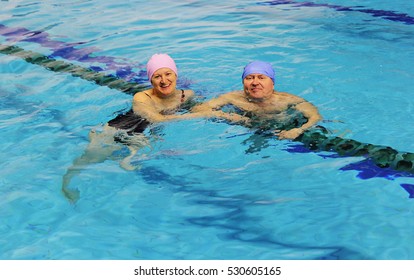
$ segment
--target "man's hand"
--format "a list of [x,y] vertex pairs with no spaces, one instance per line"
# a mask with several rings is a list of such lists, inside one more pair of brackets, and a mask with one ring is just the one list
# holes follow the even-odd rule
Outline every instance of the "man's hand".
[[302,128],[292,128],[294,129],[286,130],[275,130],[274,133],[278,138],[279,139],[294,139],[300,136],[304,131]]

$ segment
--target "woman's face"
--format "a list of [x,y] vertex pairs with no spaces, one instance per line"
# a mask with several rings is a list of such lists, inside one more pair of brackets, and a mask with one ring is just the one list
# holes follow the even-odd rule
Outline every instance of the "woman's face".
[[161,68],[154,72],[154,73],[151,79],[151,83],[155,92],[162,95],[167,95],[172,94],[175,90],[176,88],[177,76],[174,71],[169,68]]
[[253,74],[255,73],[248,75],[243,79],[243,84],[245,93],[250,97],[256,99],[265,99],[269,97],[273,94],[274,90],[274,84],[271,78],[265,75],[261,74]]

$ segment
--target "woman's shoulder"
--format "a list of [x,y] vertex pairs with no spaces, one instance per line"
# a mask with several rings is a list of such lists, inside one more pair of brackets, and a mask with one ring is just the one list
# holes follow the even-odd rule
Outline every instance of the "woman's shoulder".
[[152,93],[152,89],[148,89],[148,90],[141,91],[134,94],[133,99],[139,101],[137,100],[141,101],[146,100],[150,97]]
[[184,89],[182,90],[183,92],[186,96],[191,97],[195,95],[193,94],[195,94],[193,90],[188,89]]

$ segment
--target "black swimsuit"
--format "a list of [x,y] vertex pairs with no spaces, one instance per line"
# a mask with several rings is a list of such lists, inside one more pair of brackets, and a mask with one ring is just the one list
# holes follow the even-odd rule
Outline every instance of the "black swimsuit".
[[[150,124],[150,122],[144,118],[134,113],[132,109],[127,112],[119,115],[113,119],[108,122],[108,125],[112,127],[126,131],[128,135],[131,135],[135,133],[142,133]],[[185,99],[185,97],[184,90],[180,90],[182,91],[181,96],[181,103],[183,103]],[[150,98],[151,98],[148,94],[146,95]],[[164,114],[166,113],[164,112],[160,112]]]
[[150,123],[146,119],[139,116],[134,113],[132,109],[127,112],[123,114],[121,114],[116,117],[108,122],[108,125],[115,128],[119,129],[126,130],[128,134],[138,133],[142,133],[147,127]]

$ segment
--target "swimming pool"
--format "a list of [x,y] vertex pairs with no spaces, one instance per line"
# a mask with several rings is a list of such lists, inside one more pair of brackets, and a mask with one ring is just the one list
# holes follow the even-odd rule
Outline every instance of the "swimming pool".
[[[61,193],[62,177],[75,158],[81,155],[88,143],[87,137],[90,130],[106,122],[131,105],[131,95],[60,71],[55,72],[12,55],[0,54],[0,135],[1,163],[0,174],[0,259],[414,259],[414,201],[412,197],[414,182],[413,175],[377,167],[362,157],[340,157],[330,152],[312,152],[295,143],[263,137],[244,127],[201,119],[161,124],[146,133],[151,141],[151,149],[143,149],[134,159],[140,170],[124,171],[116,159],[89,166],[71,181],[71,186],[80,190],[80,200],[71,205]],[[316,105],[325,119],[322,125],[341,136],[363,142],[389,146],[401,151],[414,152],[412,124],[414,120],[413,82],[414,40],[414,5],[405,1],[242,1],[153,1],[146,3],[139,1],[45,1],[0,1],[0,45],[12,45],[87,69],[146,85],[144,64],[154,52],[168,52],[178,63],[181,86],[190,88],[207,99],[241,87],[240,75],[244,65],[255,58],[270,61],[276,69],[276,88],[302,96]]]

